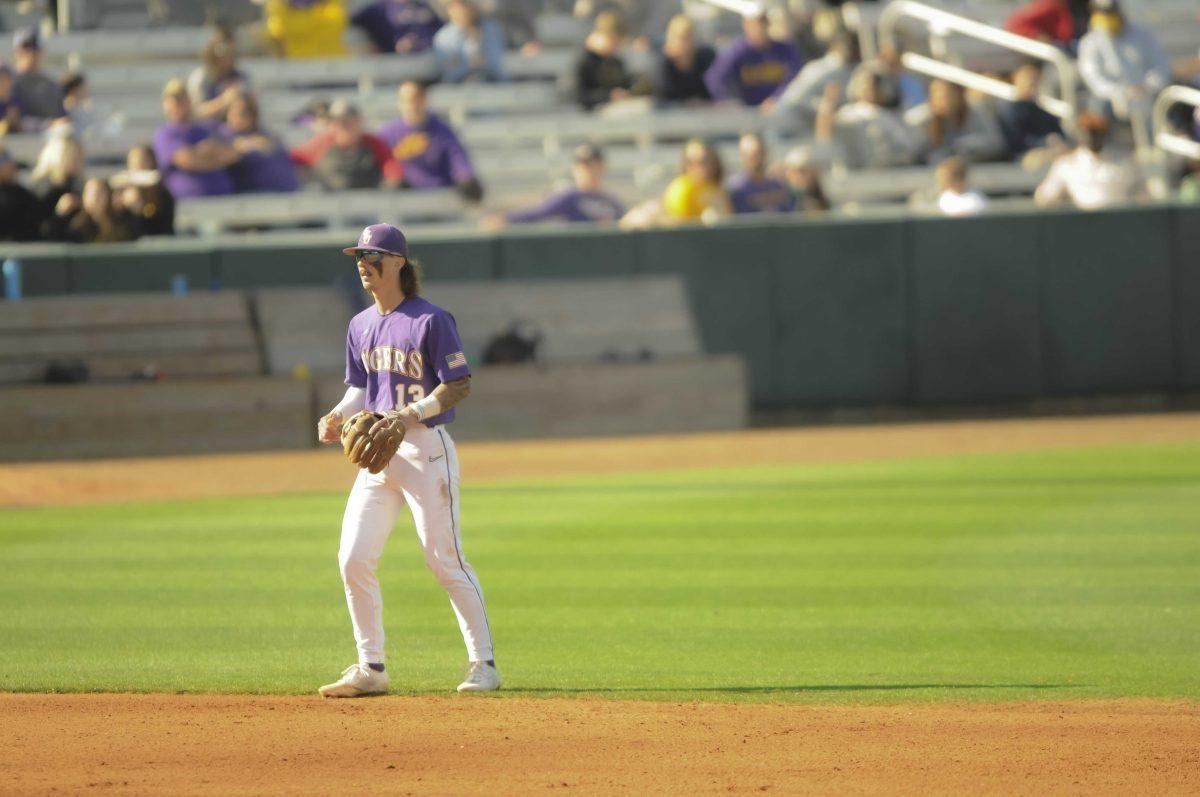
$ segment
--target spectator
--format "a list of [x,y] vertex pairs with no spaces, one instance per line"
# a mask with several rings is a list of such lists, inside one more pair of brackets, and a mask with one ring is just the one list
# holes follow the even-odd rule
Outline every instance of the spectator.
[[769,176],[767,172],[767,150],[762,138],[758,133],[746,133],[739,139],[739,157],[742,171],[728,182],[726,189],[734,212],[739,214],[767,212],[791,212],[794,208],[795,200],[787,186],[781,181]]
[[1132,201],[1138,196],[1140,182],[1136,168],[1128,160],[1103,153],[1110,129],[1108,118],[1096,113],[1088,112],[1079,115],[1076,121],[1079,144],[1074,150],[1056,159],[1046,177],[1036,190],[1035,201],[1042,206],[1058,204],[1068,200],[1081,209],[1089,210]]
[[644,52],[649,50],[659,39],[669,23],[670,19],[682,11],[682,3],[678,0],[578,0],[574,5],[574,15],[594,18],[604,13],[615,13],[624,21],[626,34],[633,38],[632,45],[634,49]]
[[307,168],[318,183],[328,191],[378,188],[391,161],[387,145],[382,140],[365,132],[360,113],[354,105],[339,99],[330,105],[328,130],[319,133],[306,143],[292,150],[291,155],[294,162]]
[[862,64],[852,74],[847,90],[848,102],[839,108],[837,94],[840,88],[836,83],[829,84],[818,111],[816,130],[818,141],[833,143],[843,164],[850,169],[882,169],[915,164],[921,153],[921,137],[905,123],[899,111],[887,103],[895,97],[889,93],[893,87],[888,76],[879,64]]
[[315,58],[344,56],[346,52],[343,37],[347,22],[347,15],[343,0],[266,0],[265,15],[266,30],[275,53],[286,58]]
[[722,187],[724,172],[720,157],[714,147],[699,139],[692,139],[685,145],[683,157],[678,176],[668,185],[662,200],[662,209],[667,223],[698,221],[709,223],[729,213],[731,209],[729,198]]
[[39,154],[38,159],[30,175],[32,190],[42,203],[44,219],[52,219],[60,206],[73,210],[78,207],[83,187],[84,153],[81,143],[64,128],[56,127]]
[[790,151],[784,160],[784,170],[785,180],[794,198],[795,210],[805,213],[822,213],[829,210],[831,205],[822,187],[819,171],[813,162],[810,151],[803,147],[797,147]]
[[272,192],[291,192],[299,188],[295,167],[287,149],[277,137],[261,129],[257,102],[250,92],[241,92],[230,102],[226,123],[221,129],[221,135],[241,157],[228,168],[236,193]]
[[512,212],[503,217],[502,222],[518,224],[555,220],[571,222],[615,223],[625,214],[625,208],[617,198],[603,189],[604,159],[601,150],[594,146],[586,144],[576,148],[572,167],[573,187],[557,192],[535,207]]
[[54,120],[63,116],[63,110],[61,89],[57,82],[41,71],[43,55],[37,30],[32,28],[18,32],[14,38],[15,77],[13,87],[13,96],[22,113],[22,129],[27,130],[42,130]]
[[967,181],[968,169],[967,160],[953,155],[941,162],[936,169],[935,174],[938,192],[936,206],[939,212],[948,216],[961,216],[976,215],[986,210],[987,198],[982,193],[969,189]]
[[105,180],[98,178],[87,179],[84,186],[80,208],[70,216],[65,225],[62,240],[78,243],[103,243],[129,241],[134,239],[133,228],[128,214],[114,205],[111,189]]
[[236,42],[228,31],[216,31],[205,45],[201,54],[202,64],[191,73],[187,81],[187,93],[197,116],[202,119],[223,120],[231,103],[238,94],[246,90],[248,79],[236,66]]
[[1011,156],[1018,157],[1032,150],[1043,148],[1061,141],[1063,133],[1058,119],[1040,106],[1037,101],[1040,91],[1042,73],[1038,65],[1031,63],[1019,67],[1013,74],[1013,82],[1017,99],[1001,106],[999,112],[999,121]]
[[695,38],[694,24],[688,16],[680,14],[672,18],[667,28],[665,42],[657,62],[654,85],[656,98],[663,103],[711,102],[711,96],[704,81],[704,75],[711,66],[715,58],[715,51],[707,45],[697,45]]
[[[420,189],[453,186],[468,200],[479,201],[483,192],[466,151],[452,128],[428,110],[425,86],[410,80],[399,88],[399,117],[386,125],[377,133],[403,171],[401,183],[404,187]],[[394,175],[388,175],[392,182],[397,181]]]
[[768,37],[767,16],[764,12],[744,15],[742,24],[743,34],[721,50],[705,76],[705,81],[712,97],[717,100],[736,99],[749,106],[757,106],[769,98],[778,96],[795,76],[801,65],[798,53],[793,44],[773,41]]
[[18,181],[18,164],[6,150],[0,149],[0,241],[33,241],[39,239],[44,217],[42,206],[37,197]]
[[434,35],[433,44],[437,72],[443,82],[458,83],[473,79],[482,79],[492,83],[507,80],[503,65],[504,47],[503,32],[495,20],[483,16],[475,0],[448,0],[446,6],[449,22]]
[[1056,45],[1068,50],[1073,50],[1075,43],[1086,28],[1087,10],[1087,0],[1033,0],[1010,14],[1005,23],[1005,29],[1012,33]]
[[848,33],[842,33],[832,43],[826,55],[805,65],[779,96],[777,101],[769,98],[759,107],[767,111],[775,110],[788,116],[803,130],[812,130],[827,86],[833,83],[845,86],[860,59],[857,39]]
[[492,15],[500,25],[505,36],[507,46],[520,51],[522,55],[531,56],[539,52],[541,48],[536,25],[536,21],[545,4],[542,0],[502,0],[493,4]]
[[75,134],[81,135],[97,121],[96,116],[91,107],[90,90],[84,75],[79,72],[70,72],[62,77],[60,84],[63,101],[64,114]]
[[156,158],[164,175],[164,183],[176,199],[231,194],[234,188],[227,168],[240,157],[235,150],[216,136],[212,128],[193,120],[191,104],[183,80],[171,79],[164,88],[162,101],[166,122],[154,133],[153,144]]
[[927,102],[926,84],[904,68],[900,51],[892,45],[884,45],[870,63],[885,80],[881,85],[879,98],[883,105],[889,108],[898,108],[903,112]]
[[13,95],[14,79],[12,71],[7,65],[0,63],[0,138],[10,132],[19,132],[21,127],[21,106]]
[[597,16],[593,29],[585,41],[585,50],[576,67],[576,88],[578,101],[584,109],[590,110],[610,102],[615,102],[631,96],[633,79],[619,54],[625,33],[624,22],[615,12],[606,12]]
[[120,192],[114,195],[114,203],[127,214],[135,237],[174,235],[175,201],[164,185],[152,147],[142,144],[131,149],[127,157],[127,170],[112,176],[112,186]]
[[968,104],[964,89],[959,85],[938,79],[930,84],[928,103],[912,109],[905,114],[905,121],[919,137],[924,158],[929,164],[935,164],[947,157],[957,155],[972,161],[985,161],[1000,159],[1005,154],[1005,144],[998,124],[992,113],[986,108]]
[[361,29],[368,38],[375,51],[382,53],[413,54],[428,51],[432,46],[434,36],[442,26],[442,20],[426,0],[379,0],[363,7],[350,18],[351,24]]
[[1095,99],[1095,110],[1142,125],[1148,132],[1151,106],[1158,93],[1171,81],[1171,68],[1168,58],[1151,31],[1127,19],[1116,0],[1091,0],[1092,13],[1090,31],[1080,40],[1078,66],[1083,81]]

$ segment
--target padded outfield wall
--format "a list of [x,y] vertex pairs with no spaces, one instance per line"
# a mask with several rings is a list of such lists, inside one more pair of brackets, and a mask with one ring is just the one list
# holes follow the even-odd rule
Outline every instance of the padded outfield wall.
[[[742,354],[750,365],[753,401],[757,409],[984,402],[1102,394],[1179,392],[1200,389],[1200,206],[1163,206],[1085,213],[1069,211],[995,215],[968,219],[893,217],[871,219],[759,220],[729,226],[629,233],[605,230],[511,231],[453,239],[417,237],[410,246],[425,266],[429,280],[588,276],[672,272],[684,275],[708,352]],[[308,234],[304,243],[248,242],[233,246],[192,243],[21,247],[26,295],[166,289],[173,274],[186,274],[193,288],[327,284],[348,279],[341,238],[316,241]]]

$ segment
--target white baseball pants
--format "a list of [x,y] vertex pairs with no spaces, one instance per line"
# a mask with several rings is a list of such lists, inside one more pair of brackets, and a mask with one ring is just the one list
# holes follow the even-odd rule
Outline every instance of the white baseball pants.
[[405,505],[409,506],[428,567],[448,594],[472,662],[494,659],[492,641],[481,587],[462,550],[459,509],[459,464],[453,441],[443,427],[428,428],[422,425],[408,431],[395,457],[385,470],[375,476],[361,468],[350,494],[343,520],[339,560],[360,663],[384,663],[384,635],[381,592],[375,570],[386,542]]

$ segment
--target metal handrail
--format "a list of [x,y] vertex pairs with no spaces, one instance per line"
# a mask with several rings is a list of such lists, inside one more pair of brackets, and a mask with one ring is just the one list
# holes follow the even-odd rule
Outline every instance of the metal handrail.
[[1175,133],[1170,132],[1168,124],[1168,113],[1175,104],[1186,104],[1200,109],[1200,90],[1180,85],[1173,85],[1161,90],[1152,108],[1152,120],[1153,142],[1159,149],[1169,153],[1200,161],[1200,143]]
[[[897,23],[905,17],[923,22],[929,27],[931,40],[949,33],[955,33],[989,43],[1052,64],[1057,72],[1060,97],[1040,93],[1037,104],[1051,114],[1070,123],[1077,111],[1076,82],[1076,69],[1070,58],[1062,51],[1051,45],[1011,33],[996,27],[911,0],[894,0],[881,11],[878,23],[880,42],[895,47]],[[901,57],[902,64],[912,71],[953,82],[1008,101],[1016,100],[1015,88],[1010,84],[941,60],[905,51]]]

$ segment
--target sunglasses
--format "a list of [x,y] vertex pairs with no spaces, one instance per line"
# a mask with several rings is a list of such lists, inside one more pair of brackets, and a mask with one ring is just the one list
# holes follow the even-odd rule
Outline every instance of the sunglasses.
[[359,251],[356,257],[357,261],[364,262],[372,266],[379,266],[382,262],[384,257],[384,253],[375,251]]

